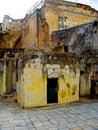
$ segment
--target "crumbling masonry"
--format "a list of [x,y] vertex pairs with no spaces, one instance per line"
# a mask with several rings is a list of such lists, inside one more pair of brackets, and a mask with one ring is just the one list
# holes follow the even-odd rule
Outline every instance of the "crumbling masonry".
[[38,3],[33,6],[27,13],[24,19],[15,20],[10,17],[6,15],[4,19],[3,23],[0,24],[0,93],[6,95],[13,93],[16,89],[17,99],[18,103],[23,107],[27,107],[44,106],[50,103],[67,103],[77,101],[79,101],[79,96],[89,95],[90,89],[90,79],[91,75],[94,75],[96,79],[96,84],[98,79],[98,20],[98,11],[94,9],[89,6],[83,4],[57,0],[45,0]]

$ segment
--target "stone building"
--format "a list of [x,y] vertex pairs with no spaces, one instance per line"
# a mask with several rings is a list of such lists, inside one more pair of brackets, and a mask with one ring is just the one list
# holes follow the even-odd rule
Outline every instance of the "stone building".
[[45,106],[50,103],[60,103],[58,104],[64,103],[68,103],[79,100],[79,84],[80,70],[76,54],[72,53],[51,53],[36,51],[32,51],[28,53],[30,54],[25,54],[21,56],[19,61],[18,76],[19,76],[18,79],[17,94],[18,92],[17,99],[19,104],[23,107],[32,107]]
[[35,48],[41,50],[39,49],[44,49],[48,51],[51,51],[52,46],[55,46],[51,44],[51,32],[58,30],[66,29],[69,28],[86,23],[96,20],[97,17],[98,19],[98,11],[90,7],[90,6],[78,3],[69,2],[67,1],[57,0],[51,1],[53,0],[44,0],[46,1],[42,1],[36,5],[36,4],[29,10],[24,18],[25,19],[19,19],[15,20],[12,18],[6,15],[5,16],[3,22],[0,27],[1,31],[0,29],[0,41],[1,45],[0,48]]
[[[89,95],[90,91],[91,81],[90,83],[91,75],[95,76],[96,80],[98,80],[98,42],[97,44],[98,38],[98,24],[97,20],[92,22],[76,26],[68,29],[56,31],[53,31],[51,35],[51,44],[53,44],[54,45],[51,52],[46,52],[43,50],[34,52],[34,50],[30,50],[28,51],[29,53],[25,55],[22,55],[20,63],[21,63],[21,66],[19,72],[19,77],[20,75],[19,82],[18,93],[19,93],[18,97],[20,105],[26,107],[39,106],[43,106],[48,104],[49,103],[67,103],[79,100],[79,96],[82,96]],[[35,101],[35,97],[36,98],[38,102],[34,102],[31,101],[33,100]],[[37,97],[36,95],[41,95]],[[38,93],[41,92],[41,94]],[[56,92],[54,91],[57,90]]]
[[65,29],[75,26],[90,22],[91,21],[96,20],[94,19],[98,18],[98,11],[97,11],[89,6],[77,3],[67,2],[69,1],[53,0],[55,1],[50,0],[46,0],[39,3],[39,4],[34,6],[29,10],[28,11],[22,23],[22,31],[21,40],[17,43],[16,47],[18,48],[20,47],[24,48],[31,47],[39,49],[44,49],[50,52],[53,45],[51,43],[51,32],[54,31],[58,30]]
[[95,21],[91,22],[73,27],[72,28],[63,30],[57,31],[52,32],[52,41],[54,45],[54,50],[57,50],[59,47],[59,50],[64,50],[66,52],[73,52],[79,56],[80,72],[80,81],[81,79],[80,86],[80,96],[88,95],[90,92],[90,88],[91,84],[90,83],[91,75],[94,75],[95,78],[98,82],[98,21]]
[[[0,52],[1,60],[0,62],[3,67],[2,74],[0,75],[1,89],[0,88],[1,93],[10,93],[13,88],[13,82],[17,87],[17,99],[19,104],[23,107],[30,107],[47,105],[49,103],[67,103],[79,100],[79,92],[81,96],[88,94],[90,86],[90,80],[85,81],[85,76],[88,80],[91,75],[97,71],[97,50],[98,46],[97,44],[98,38],[97,40],[98,32],[97,34],[98,27],[96,19],[98,18],[98,12],[94,9],[87,5],[65,1],[57,0],[51,1],[53,0],[45,0],[38,3],[33,6],[27,13],[24,19],[15,20],[6,15],[2,24],[0,24]],[[86,59],[88,59],[87,64],[90,65],[89,71],[86,75],[85,67]],[[11,56],[14,52],[15,57]],[[93,55],[93,59],[89,57]],[[84,82],[80,83],[80,79]],[[5,63],[1,63],[2,60]],[[96,71],[93,71],[95,67]],[[89,82],[89,86],[85,86],[88,84]],[[88,53],[89,58],[87,56]],[[92,47],[92,54],[91,52]],[[97,72],[96,75],[97,78]]]

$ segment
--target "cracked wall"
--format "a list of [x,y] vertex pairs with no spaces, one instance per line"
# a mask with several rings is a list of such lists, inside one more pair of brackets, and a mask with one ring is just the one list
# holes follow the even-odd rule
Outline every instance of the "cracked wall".
[[73,2],[54,0],[55,1],[50,0],[46,0],[44,4],[37,9],[37,8],[31,10],[32,13],[26,14],[26,15],[24,19],[21,19],[15,20],[6,15],[4,18],[4,20],[0,27],[1,28],[0,33],[0,41],[1,47],[10,48],[30,48],[43,49],[49,51],[50,51],[53,46],[54,46],[51,42],[51,32],[57,30],[64,29],[79,25],[95,20],[97,17],[98,19],[98,12],[89,6],[77,3],[71,3]]
[[90,92],[90,85],[91,87],[90,81],[91,75],[94,75],[96,79],[95,67],[98,63],[98,21],[93,21],[95,22],[92,22],[78,26],[63,30],[57,31],[52,32],[52,41],[54,45],[54,50],[56,51],[59,47],[61,52],[63,47],[63,53],[65,50],[66,45],[68,47],[67,51],[69,52],[73,52],[79,56],[79,61],[81,69],[80,74],[80,94],[81,96],[88,95]]
[[[77,101],[79,100],[79,79],[80,71],[78,63],[75,59],[75,55],[71,53],[72,54],[65,54],[63,53],[61,54],[38,52],[34,55],[34,52],[33,52],[29,54],[30,55],[26,54],[24,55],[19,62],[19,71],[18,75],[19,79],[17,90],[18,99],[18,103],[23,107],[32,107],[45,106],[48,104],[47,99],[47,79],[52,79],[57,78],[58,88],[57,92],[58,96],[58,101],[56,102],[60,104],[63,103],[67,103]],[[64,58],[69,58],[70,56],[70,62],[67,60],[65,63]],[[59,59],[61,60],[59,63]],[[62,64],[60,63],[61,61],[62,63]]]
[[[13,19],[8,16],[5,16],[4,21],[1,25],[0,28],[0,47],[3,48],[23,48],[28,49],[43,50],[47,52],[58,52],[55,54],[59,57],[53,56],[51,55],[47,61],[54,65],[55,61],[59,64],[62,64],[62,67],[64,67],[63,63],[66,61],[67,62],[66,64],[70,63],[71,64],[75,62],[75,60],[70,61],[68,57],[62,58],[64,59],[61,58],[63,55],[56,54],[66,51],[66,52],[70,51],[80,55],[80,54],[89,53],[89,60],[90,58],[90,54],[92,55],[96,55],[96,48],[98,48],[97,42],[98,40],[98,27],[97,22],[89,22],[98,18],[98,11],[95,10],[89,6],[77,3],[74,3],[65,1],[53,0],[55,1],[50,0],[46,0],[44,4],[41,8],[37,9],[37,8],[30,14],[26,14],[25,18],[24,19],[16,20]],[[25,89],[22,93],[21,89],[23,88],[20,88],[20,99],[22,100],[18,101],[24,103],[24,97],[23,97]],[[24,82],[22,82],[22,78],[19,82],[20,84],[24,85]],[[84,66],[84,65],[87,66],[80,60],[80,64]],[[90,71],[90,76],[94,70],[90,68],[92,71]],[[58,31],[56,30],[61,30],[63,31],[54,32],[54,31]],[[91,49],[92,49],[93,47],[92,54],[90,50]],[[62,94],[64,97],[64,92],[63,90]],[[86,62],[88,57],[86,57],[85,64]],[[60,79],[59,82],[62,82],[62,79]],[[82,93],[85,95],[86,91]],[[51,37],[51,32],[52,34],[52,40]],[[88,63],[87,67],[88,65],[89,67],[89,61]],[[75,87],[72,89],[75,90]],[[67,29],[66,30],[62,30],[63,29]],[[89,82],[90,80],[88,76]],[[70,73],[73,75],[75,74]],[[83,59],[85,59],[84,56]],[[31,73],[31,68],[30,71]],[[27,72],[29,75],[28,71]],[[22,76],[24,75],[19,75]],[[82,78],[85,79],[87,78]],[[90,87],[90,82],[89,85]]]

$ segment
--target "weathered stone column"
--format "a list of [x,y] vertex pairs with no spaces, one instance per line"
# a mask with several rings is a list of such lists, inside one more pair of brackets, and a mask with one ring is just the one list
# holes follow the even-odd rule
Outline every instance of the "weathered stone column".
[[6,82],[6,93],[8,94],[12,92],[13,86],[13,62],[14,61],[11,60],[7,61],[7,69]]

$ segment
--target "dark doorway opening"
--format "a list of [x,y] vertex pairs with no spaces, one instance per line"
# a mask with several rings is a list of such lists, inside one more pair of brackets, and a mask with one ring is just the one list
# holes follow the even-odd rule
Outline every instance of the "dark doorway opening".
[[64,45],[64,52],[68,52],[68,46],[66,45]]
[[57,103],[58,101],[58,78],[51,78],[47,79],[47,103]]

